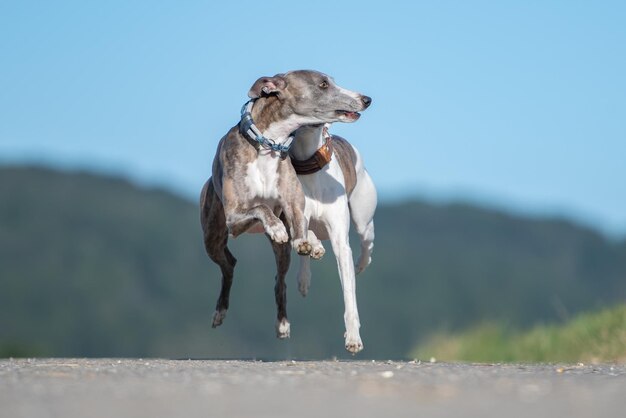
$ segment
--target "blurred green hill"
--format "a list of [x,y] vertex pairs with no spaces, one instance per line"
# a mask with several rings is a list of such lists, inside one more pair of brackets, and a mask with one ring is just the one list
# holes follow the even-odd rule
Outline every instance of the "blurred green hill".
[[[288,342],[275,339],[274,259],[266,237],[245,235],[230,243],[238,262],[231,298],[231,308],[223,326],[213,331],[209,324],[219,289],[219,269],[204,255],[197,204],[163,190],[141,188],[125,180],[86,173],[67,173],[39,167],[0,167],[0,356],[161,356],[181,358],[245,357],[260,358],[310,358],[349,357],[343,348],[343,302],[334,258],[329,244],[324,261],[312,263],[313,277],[310,293],[304,300],[296,290],[297,257],[293,257],[288,280],[288,308],[293,334]],[[356,280],[365,349],[357,358],[403,358],[437,332],[457,332],[492,320],[520,330],[544,322],[564,321],[576,314],[626,300],[626,241],[615,242],[592,230],[561,219],[535,219],[462,204],[437,205],[415,201],[398,204],[381,204],[376,215],[376,237],[374,257],[371,267]]]
[[544,363],[569,362],[601,363],[606,362],[626,362],[626,304],[619,305],[596,312],[579,314],[564,324],[556,325],[538,325],[529,330],[516,331],[495,322],[484,323],[455,335],[438,334],[432,337],[425,343],[416,348],[413,352],[414,358],[427,359],[433,357],[446,361],[495,362],[540,362]]

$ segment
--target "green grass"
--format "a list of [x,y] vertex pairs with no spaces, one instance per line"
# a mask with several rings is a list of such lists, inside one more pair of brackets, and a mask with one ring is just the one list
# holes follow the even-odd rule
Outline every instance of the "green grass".
[[419,346],[410,353],[413,358],[427,359],[435,356],[436,360],[451,361],[492,362],[586,362],[590,363],[607,362],[626,362],[626,304],[598,312],[581,314],[563,325],[541,325],[526,331],[515,331],[496,323],[486,323],[457,335],[439,334],[431,338],[426,344]]

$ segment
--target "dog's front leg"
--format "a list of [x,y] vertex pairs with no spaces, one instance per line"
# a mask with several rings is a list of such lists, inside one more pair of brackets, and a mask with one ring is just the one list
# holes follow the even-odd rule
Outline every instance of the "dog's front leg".
[[257,221],[261,222],[267,235],[273,242],[280,243],[285,243],[289,241],[289,236],[283,223],[273,212],[267,205],[261,204],[246,210],[227,210],[226,219],[226,224],[230,233],[235,237],[245,232]]
[[354,265],[351,248],[349,244],[349,215],[346,204],[344,213],[339,214],[330,221],[327,227],[330,237],[332,248],[336,256],[341,283],[343,291],[345,308],[344,319],[346,329],[345,338],[345,348],[354,355],[363,349],[363,344],[361,340],[359,331],[360,325],[356,296],[356,286]]
[[313,247],[307,238],[308,221],[307,222],[303,212],[300,208],[292,208],[285,208],[285,215],[287,215],[287,219],[292,219],[293,247],[300,256],[309,256],[313,249]]
[[293,182],[284,188],[286,195],[282,202],[282,207],[286,221],[291,231],[292,243],[293,247],[299,255],[309,255],[313,249],[307,238],[308,228],[308,221],[304,214],[305,200],[299,181],[293,172]]

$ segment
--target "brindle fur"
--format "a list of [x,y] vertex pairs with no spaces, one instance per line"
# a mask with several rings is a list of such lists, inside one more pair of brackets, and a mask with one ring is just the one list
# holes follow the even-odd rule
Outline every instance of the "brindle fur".
[[[288,158],[282,159],[277,153],[252,145],[235,125],[219,142],[212,169],[212,175],[202,189],[200,203],[205,248],[208,255],[220,268],[222,273],[222,284],[213,319],[213,328],[221,325],[229,305],[229,297],[236,261],[227,246],[229,234],[236,237],[245,232],[264,230],[270,241],[275,254],[277,269],[275,292],[277,308],[277,333],[280,338],[289,337],[289,323],[287,319],[285,276],[289,266],[292,245],[300,255],[310,254],[313,247],[307,239],[308,222],[304,216],[305,199],[301,185]],[[304,70],[258,79],[248,93],[249,97],[256,99],[251,112],[254,122],[264,136],[284,142],[290,133],[303,125],[354,121],[356,113],[367,107],[369,98],[341,89],[327,76],[319,72]],[[249,172],[253,167],[260,175],[254,178],[249,178]]]

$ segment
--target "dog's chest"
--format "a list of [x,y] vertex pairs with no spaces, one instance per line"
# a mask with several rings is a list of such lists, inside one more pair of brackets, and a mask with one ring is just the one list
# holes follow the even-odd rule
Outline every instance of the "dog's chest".
[[278,184],[279,174],[278,165],[280,161],[278,158],[274,158],[267,156],[261,156],[247,164],[245,179],[246,187],[249,194],[248,199],[273,200],[279,198]]
[[338,163],[333,159],[330,163],[319,172],[309,175],[298,176],[302,186],[305,196],[306,203],[305,208],[305,214],[307,218],[320,220],[328,216],[333,216],[337,211],[337,207],[348,203],[342,174]]

